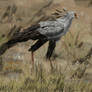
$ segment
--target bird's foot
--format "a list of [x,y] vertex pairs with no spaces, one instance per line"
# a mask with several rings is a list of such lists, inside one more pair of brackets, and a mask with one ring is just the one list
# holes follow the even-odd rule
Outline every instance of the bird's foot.
[[51,58],[46,58],[46,61],[50,63],[51,73],[54,69],[53,63]]
[[50,59],[50,63],[51,71],[55,70],[54,69],[52,61]]

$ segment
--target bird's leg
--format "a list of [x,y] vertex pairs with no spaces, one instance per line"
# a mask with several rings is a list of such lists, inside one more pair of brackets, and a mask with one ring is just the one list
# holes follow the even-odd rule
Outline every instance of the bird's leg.
[[56,42],[54,41],[49,41],[49,43],[48,50],[46,55],[46,59],[49,59],[51,68],[53,71],[53,65],[51,59],[51,57],[56,46]]
[[42,39],[42,40],[38,40],[33,46],[30,46],[32,47],[28,50],[32,52],[31,53],[32,58],[31,56],[32,60],[32,64],[34,67],[34,52],[38,49],[44,44],[48,41],[45,39],[46,40]]
[[51,71],[53,71],[53,66],[51,58],[46,58],[47,62],[49,60]]
[[34,52],[31,52],[32,64],[34,67]]
[[54,68],[53,69],[53,65],[51,59],[50,60],[50,64],[51,70],[52,72]]
[[34,52],[31,52],[31,61],[32,65],[31,72],[35,71],[34,70]]
[[47,57],[45,58],[50,60],[51,57],[56,46],[56,42],[54,41],[49,41],[49,44],[46,56]]

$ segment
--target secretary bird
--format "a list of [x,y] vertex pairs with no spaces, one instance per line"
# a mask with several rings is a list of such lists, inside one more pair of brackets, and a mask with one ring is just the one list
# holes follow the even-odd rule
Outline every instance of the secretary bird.
[[63,17],[60,17],[55,20],[52,20],[42,21],[37,24],[32,26],[25,29],[21,32],[16,33],[12,38],[1,46],[0,47],[0,56],[8,49],[20,42],[24,42],[30,40],[37,40],[37,42],[29,48],[28,52],[29,51],[31,51],[33,65],[34,63],[34,52],[38,49],[44,44],[48,41],[49,41],[49,44],[48,49],[46,54],[46,58],[50,60],[51,57],[56,46],[56,42],[63,36],[67,33],[69,29],[71,24],[72,24],[72,20],[75,18],[77,18],[77,14],[76,13],[72,11],[68,11],[68,13],[67,11]]

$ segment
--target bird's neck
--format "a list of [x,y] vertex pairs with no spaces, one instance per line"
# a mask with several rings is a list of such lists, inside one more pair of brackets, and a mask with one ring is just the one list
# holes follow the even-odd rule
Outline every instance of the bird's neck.
[[[72,20],[73,18],[69,16],[65,16],[63,17],[62,17],[56,20],[59,21],[57,22],[64,23],[72,22]],[[71,24],[72,23],[70,23],[70,24]]]
[[64,22],[69,22],[71,24],[73,19],[74,18],[70,16],[66,16]]
[[71,19],[68,19],[65,21],[68,27],[70,27],[72,23],[73,18],[69,18]]

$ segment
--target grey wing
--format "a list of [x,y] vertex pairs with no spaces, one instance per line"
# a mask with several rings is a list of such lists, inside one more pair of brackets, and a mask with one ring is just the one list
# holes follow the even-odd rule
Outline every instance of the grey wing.
[[45,35],[48,39],[49,40],[59,40],[62,35],[63,35],[64,31],[64,25],[56,21],[48,21],[46,22],[41,22],[40,24],[40,28],[37,30],[43,35]]

